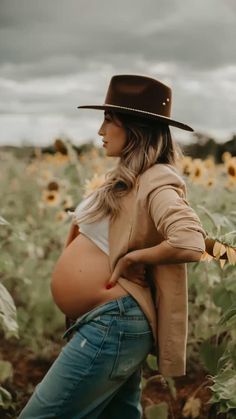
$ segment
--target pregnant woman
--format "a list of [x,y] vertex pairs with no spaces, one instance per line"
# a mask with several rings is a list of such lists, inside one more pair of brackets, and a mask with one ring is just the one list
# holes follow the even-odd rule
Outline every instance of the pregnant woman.
[[102,139],[107,156],[120,157],[117,166],[106,174],[105,182],[78,205],[73,214],[73,220],[63,251],[56,264],[52,274],[51,289],[55,303],[66,316],[67,328],[63,336],[68,341],[20,414],[19,418],[104,419],[138,419],[142,418],[141,393],[141,379],[142,365],[149,352],[157,356],[159,372],[164,375],[179,376],[185,374],[187,326],[187,283],[186,262],[199,261],[205,249],[205,232],[197,216],[186,200],[186,186],[177,169],[177,161],[183,155],[171,136],[169,124],[192,132],[190,127],[171,118],[171,89],[156,79],[140,75],[116,75],[111,78],[104,105],[86,105],[78,107],[104,110],[104,120],[98,132]]

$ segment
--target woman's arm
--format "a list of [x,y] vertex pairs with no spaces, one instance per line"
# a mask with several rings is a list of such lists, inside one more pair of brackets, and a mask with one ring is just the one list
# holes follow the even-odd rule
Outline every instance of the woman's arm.
[[176,248],[170,245],[165,241],[163,241],[158,245],[148,248],[135,250],[126,254],[124,257],[132,263],[156,264],[160,265],[165,264],[171,264],[182,263],[195,262],[199,261],[201,257],[203,252],[199,251],[186,249]]
[[166,187],[160,191],[154,191],[149,195],[148,204],[148,210],[157,230],[160,232],[166,242],[162,247],[163,251],[157,251],[162,253],[161,259],[167,257],[179,258],[181,254],[185,257],[183,252],[185,249],[187,259],[190,258],[200,257],[202,252],[203,254],[206,249],[205,239],[206,237],[206,233],[195,211],[191,207],[186,199],[181,196],[177,191],[170,187]]
[[78,236],[79,232],[79,228],[77,224],[73,224],[75,223],[73,221],[72,224],[71,224],[69,232],[65,242],[63,250]]

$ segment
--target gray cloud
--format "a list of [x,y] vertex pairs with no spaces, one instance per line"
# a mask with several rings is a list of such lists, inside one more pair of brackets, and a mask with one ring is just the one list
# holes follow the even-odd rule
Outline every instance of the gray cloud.
[[234,46],[236,35],[236,9],[234,0],[208,0],[204,2],[193,0],[134,0],[114,2],[106,0],[52,0],[48,2],[32,2],[32,0],[0,0],[0,142],[19,141],[23,137],[33,141],[51,142],[51,136],[63,131],[71,134],[76,141],[83,137],[92,136],[92,131],[101,118],[101,112],[76,109],[77,105],[103,102],[110,77],[114,74],[125,73],[145,74],[158,78],[173,88],[173,106],[172,113],[175,118],[192,125],[197,129],[216,134],[220,137],[231,134],[235,128],[236,82],[236,50]]

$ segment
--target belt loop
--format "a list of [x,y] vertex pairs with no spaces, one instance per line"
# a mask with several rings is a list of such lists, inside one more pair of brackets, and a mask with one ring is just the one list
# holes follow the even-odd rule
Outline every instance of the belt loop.
[[119,311],[121,315],[125,314],[125,309],[124,304],[122,300],[122,298],[118,298],[120,299],[117,299],[117,303],[119,308]]

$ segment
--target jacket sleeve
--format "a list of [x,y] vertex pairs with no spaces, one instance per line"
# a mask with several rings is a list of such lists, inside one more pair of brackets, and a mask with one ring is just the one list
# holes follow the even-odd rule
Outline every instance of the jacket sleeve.
[[148,201],[148,211],[157,229],[162,235],[169,245],[178,248],[194,250],[204,252],[206,248],[204,238],[206,237],[206,233],[202,226],[199,218],[192,208],[190,206],[188,202],[178,190],[170,186],[160,189],[162,190],[155,189],[149,194]]

